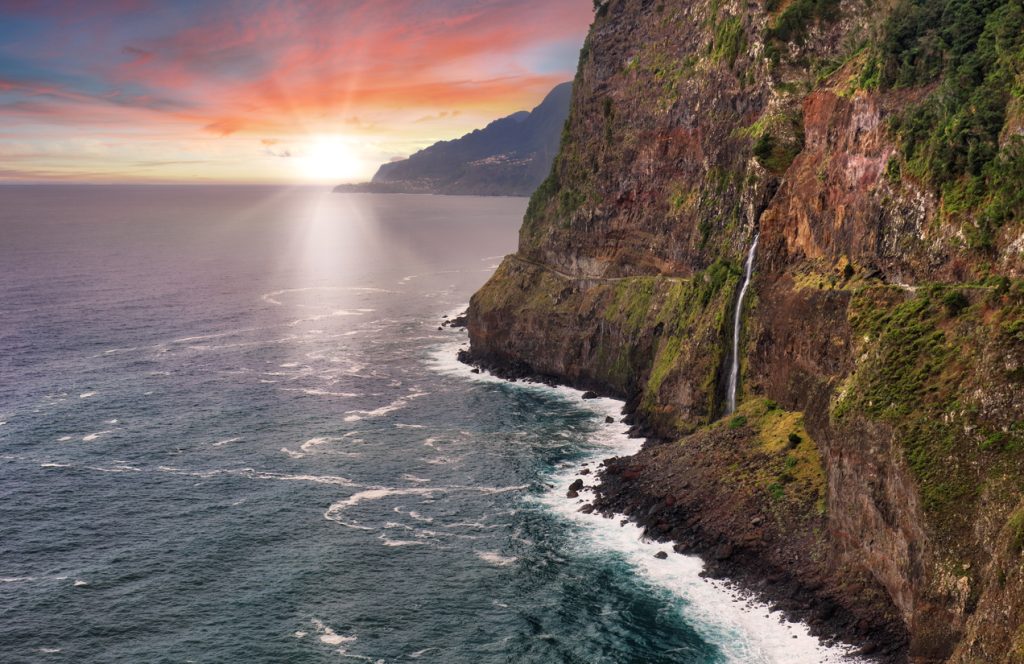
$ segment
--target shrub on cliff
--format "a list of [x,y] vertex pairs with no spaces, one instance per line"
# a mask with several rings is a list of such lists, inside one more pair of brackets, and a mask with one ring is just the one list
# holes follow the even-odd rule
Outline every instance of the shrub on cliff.
[[894,118],[893,127],[902,142],[902,172],[926,183],[942,194],[944,212],[951,217],[963,219],[969,244],[978,249],[992,248],[997,228],[1023,216],[1024,197],[1019,186],[1024,169],[1024,152],[1019,138],[999,147],[1011,100],[1023,95],[1021,74],[1024,70],[1024,8],[1018,0],[901,0],[886,22],[878,51],[880,85],[885,88],[936,85],[924,101]]
[[951,317],[958,316],[964,309],[968,307],[970,303],[965,294],[959,290],[953,290],[945,294],[942,301],[947,313]]
[[[795,0],[783,10],[767,33],[768,41],[791,42],[802,42],[811,24],[816,21],[832,21],[838,17],[840,0]],[[767,10],[771,12],[775,11],[781,3],[780,0],[768,0],[765,5]]]

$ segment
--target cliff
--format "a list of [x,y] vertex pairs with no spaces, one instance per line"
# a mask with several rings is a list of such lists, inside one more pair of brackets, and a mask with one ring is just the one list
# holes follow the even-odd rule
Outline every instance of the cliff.
[[[640,431],[654,440],[638,457],[606,463],[596,507],[629,513],[681,550],[702,552],[718,572],[732,575],[811,623],[819,632],[861,644],[887,662],[1024,662],[1024,196],[1024,10],[1019,1],[831,0],[612,0],[600,3],[581,56],[562,144],[550,175],[532,196],[518,247],[472,301],[469,312],[470,360],[499,371],[540,376],[627,399]],[[739,410],[724,416],[733,318],[744,258],[756,233],[761,234],[752,284],[741,316]]]
[[548,174],[558,149],[560,136],[568,111],[571,94],[571,83],[564,83],[554,88],[536,108],[529,112],[522,111],[493,122],[486,127],[454,140],[439,142],[402,160],[382,165],[370,183],[338,186],[335,192],[404,193],[424,193],[458,195],[492,195],[529,196]]

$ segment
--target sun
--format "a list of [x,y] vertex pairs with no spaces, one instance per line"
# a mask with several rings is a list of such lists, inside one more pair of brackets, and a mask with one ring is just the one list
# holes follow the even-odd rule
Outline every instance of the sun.
[[306,179],[338,183],[358,179],[364,176],[364,164],[358,154],[358,145],[355,141],[339,136],[317,136],[311,138],[298,161],[303,175]]

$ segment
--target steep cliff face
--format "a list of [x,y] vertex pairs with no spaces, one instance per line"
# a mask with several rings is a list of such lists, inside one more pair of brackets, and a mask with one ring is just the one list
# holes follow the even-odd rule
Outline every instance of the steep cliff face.
[[[552,174],[534,195],[521,232],[520,247],[470,303],[472,359],[488,366],[547,376],[628,399],[645,431],[670,444],[608,466],[602,507],[640,514],[655,534],[708,553],[722,551],[789,583],[794,608],[846,638],[872,642],[889,658],[926,662],[1024,662],[1024,281],[1024,7],[1013,1],[800,0],[751,3],[723,0],[613,0],[600,4],[581,57],[571,109]],[[755,232],[761,237],[751,295],[742,317],[740,414],[720,421],[741,263]]]

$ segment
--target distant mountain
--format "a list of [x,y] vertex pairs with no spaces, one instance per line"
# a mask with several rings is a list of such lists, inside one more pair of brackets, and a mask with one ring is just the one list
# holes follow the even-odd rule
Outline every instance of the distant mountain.
[[529,196],[550,172],[552,162],[558,150],[562,129],[568,113],[572,89],[572,83],[563,83],[552,90],[532,112],[520,111],[455,140],[439,142],[403,160],[382,165],[369,183],[337,186],[334,192],[423,193],[462,195],[494,195]]

